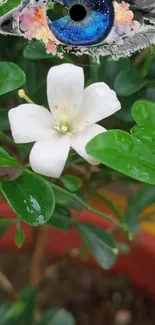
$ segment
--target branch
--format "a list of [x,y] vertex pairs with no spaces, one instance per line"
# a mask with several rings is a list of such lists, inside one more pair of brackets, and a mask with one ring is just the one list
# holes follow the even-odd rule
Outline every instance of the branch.
[[17,300],[19,296],[15,289],[13,285],[4,274],[0,271],[0,286],[6,293],[7,291],[7,293],[11,300],[15,301]]
[[44,254],[46,242],[48,237],[47,234],[47,233],[49,226],[41,226],[36,229],[36,239],[33,254],[32,252],[32,257],[30,265],[30,284],[36,286],[38,286],[41,280],[42,276],[42,271],[41,266]]
[[79,197],[75,194],[68,191],[56,185],[57,184],[50,183],[53,189],[56,189],[70,197],[80,203],[89,211],[102,217],[110,221],[119,228],[126,233],[129,240],[133,239],[132,238],[132,235],[129,228],[128,227],[124,222],[120,222],[118,221],[113,217],[93,208],[87,203],[84,201]]

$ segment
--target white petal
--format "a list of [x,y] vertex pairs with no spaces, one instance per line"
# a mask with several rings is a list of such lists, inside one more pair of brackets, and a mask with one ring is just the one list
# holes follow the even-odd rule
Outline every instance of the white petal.
[[70,119],[74,118],[78,114],[80,106],[82,102],[83,96],[84,82],[84,78],[83,69],[74,65],[70,64],[63,64],[58,66],[52,67],[49,71],[47,78],[47,93],[49,105],[54,117],[58,119],[60,115],[64,114],[68,115]]
[[119,101],[118,100],[115,92],[109,88],[109,86],[103,82],[98,82],[100,83],[95,83],[87,87],[84,91],[84,95],[82,107],[83,107],[82,116],[90,123],[95,123],[113,114],[119,110],[120,110],[121,106]]
[[94,165],[98,164],[99,162],[93,157],[86,152],[85,148],[88,142],[92,139],[97,135],[106,131],[106,129],[99,125],[95,124],[91,125],[87,128],[83,130],[83,131],[79,133],[72,139],[71,146],[75,151],[87,161],[91,164]]
[[41,141],[35,143],[32,149],[30,154],[30,158],[29,158],[32,169],[37,173],[51,177],[59,178],[62,172],[66,162],[69,153],[70,145],[70,139],[71,138],[66,135],[61,135],[56,132],[53,136],[53,138],[49,140]]
[[46,139],[51,137],[52,135],[52,114],[46,109],[38,105],[28,104],[23,104],[10,110],[8,114],[10,124],[13,137],[15,142],[18,143],[27,143]]

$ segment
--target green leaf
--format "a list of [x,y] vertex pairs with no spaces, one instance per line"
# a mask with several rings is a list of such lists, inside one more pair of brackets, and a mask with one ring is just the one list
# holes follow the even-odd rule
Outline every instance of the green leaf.
[[4,228],[9,226],[10,224],[18,222],[17,221],[17,219],[8,219],[1,217],[0,218],[0,228],[3,228],[4,226]]
[[20,301],[24,303],[25,307],[21,316],[20,320],[20,324],[25,325],[32,325],[33,323],[34,314],[36,305],[37,297],[37,290],[35,287],[29,286],[23,289],[20,294]]
[[33,41],[31,42],[25,47],[23,55],[24,55],[24,58],[31,60],[37,60],[53,58],[53,55],[51,54],[47,54],[46,51],[45,46],[39,41]]
[[132,135],[133,135],[144,143],[150,150],[155,156],[155,128],[150,126],[134,126],[131,130]]
[[97,136],[90,141],[86,147],[87,153],[97,158],[101,162],[117,171],[121,172],[130,177],[146,183],[155,184],[155,157],[152,153],[140,140],[129,134],[123,131],[119,130],[111,130]]
[[59,310],[57,314],[56,314],[52,320],[51,324],[49,325],[75,325],[75,321],[72,315],[72,314],[67,311],[63,309],[62,309],[60,310]]
[[[34,309],[36,305],[36,288],[32,287],[25,287],[20,294],[19,300],[18,300],[14,303],[13,303],[7,308],[3,318],[1,311],[1,307],[0,310],[0,315],[2,316],[0,320],[0,324],[3,325],[32,325],[33,323],[33,319]],[[4,307],[3,308],[5,311]]]
[[10,325],[6,318],[7,318],[6,316],[8,312],[10,307],[10,303],[4,303],[0,304],[0,325]]
[[69,55],[65,54],[63,59],[60,59],[56,56],[51,55],[53,54],[47,54],[46,51],[44,44],[39,41],[35,41],[37,40],[33,41],[26,46],[23,53],[24,57],[29,60],[37,60],[48,59],[52,59],[52,62],[57,63],[61,63],[66,61],[68,62],[72,62],[72,61]]
[[2,237],[5,233],[7,229],[7,227],[13,223],[14,223],[18,220],[16,219],[7,219],[0,217],[0,237]]
[[140,229],[140,219],[138,218],[145,208],[154,203],[155,203],[155,186],[148,185],[144,185],[143,187],[138,190],[136,194],[133,195],[129,200],[125,213],[126,222],[129,227],[133,233],[138,233]]
[[15,167],[19,166],[19,163],[12,157],[1,147],[0,148],[0,167]]
[[6,198],[13,209],[19,217],[21,219],[26,223],[32,226],[39,226],[45,224],[51,217],[53,213],[55,205],[55,201],[53,191],[49,185],[43,178],[38,175],[31,173],[27,173],[22,176],[13,182],[2,182],[1,187],[2,192]]
[[148,82],[143,78],[135,68],[131,67],[131,68],[121,71],[117,76],[114,83],[114,88],[118,95],[121,96],[128,96],[134,93],[135,93],[147,85]]
[[8,0],[2,5],[0,5],[0,16],[1,16],[13,9],[17,7],[21,2],[21,0]]
[[21,248],[24,242],[25,238],[25,234],[21,227],[20,226],[19,222],[18,224],[17,222],[15,237],[15,242],[18,247]]
[[41,314],[41,320],[37,323],[35,324],[42,325],[75,325],[75,321],[72,315],[72,314],[67,311],[63,309],[59,309],[53,308]]
[[70,210],[66,207],[64,206],[60,206],[56,205],[54,212],[51,218],[49,219],[48,224],[63,231],[68,231],[71,227],[71,214]]
[[79,223],[75,226],[77,230],[83,238],[85,243],[88,247],[96,260],[104,269],[108,269],[112,267],[112,266],[115,262],[117,258],[117,252],[118,252],[110,236],[106,232],[101,229],[87,223]]
[[22,86],[25,82],[26,78],[24,73],[16,64],[9,62],[0,62],[0,95],[2,95],[9,92],[14,90]]
[[130,249],[128,245],[127,244],[123,242],[117,242],[119,241],[115,242],[117,248],[122,254],[126,254],[130,252]]
[[65,188],[72,192],[76,192],[76,191],[80,190],[80,189],[82,186],[83,185],[81,179],[78,177],[70,175],[63,175],[65,176],[61,176],[60,179],[63,184]]
[[5,131],[10,129],[10,127],[8,117],[8,109],[6,108],[0,108],[0,130]]
[[97,82],[99,81],[103,81],[108,84],[111,88],[114,88],[114,82],[117,76],[120,72],[121,71],[127,69],[131,67],[131,63],[130,59],[126,58],[125,59],[113,60],[112,58],[108,57],[102,57],[101,60],[101,64],[99,65],[97,64],[95,65],[99,67],[99,76]]
[[56,204],[60,205],[61,206],[65,206],[69,207],[78,211],[82,211],[83,209],[83,205],[75,199],[69,195],[70,193],[69,194],[65,193],[64,193],[62,188],[57,186],[56,188],[53,183],[52,185],[51,183],[51,186],[54,192],[55,200]]
[[154,127],[155,123],[155,104],[154,102],[150,102],[145,100],[139,100],[135,102],[132,107],[132,114],[135,121],[139,126],[150,126]]

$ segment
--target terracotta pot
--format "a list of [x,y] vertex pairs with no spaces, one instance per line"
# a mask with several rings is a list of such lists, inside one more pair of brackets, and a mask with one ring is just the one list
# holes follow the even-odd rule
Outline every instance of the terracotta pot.
[[[155,283],[154,279],[155,271],[155,226],[152,226],[151,231],[148,223],[142,223],[142,230],[136,245],[132,246],[130,254],[124,255],[120,255],[116,263],[110,272],[117,272],[125,274],[134,285],[138,287],[143,288],[155,299]],[[75,229],[71,229],[68,233],[64,233],[56,229],[49,227],[46,249],[46,253],[48,257],[61,255],[72,249],[80,246],[81,239]],[[80,222],[85,221],[98,226],[106,230],[111,224],[106,220],[85,210],[81,213]],[[13,223],[7,230],[4,236],[0,240],[0,249],[10,249],[20,251],[16,246],[14,242],[15,226]],[[33,241],[33,228],[23,223],[22,224],[26,237],[22,250],[29,247],[32,247]],[[5,201],[0,201],[0,215],[7,218],[14,218],[16,215]],[[118,208],[123,212],[126,204],[126,198],[122,196],[106,192],[106,196],[109,196],[113,201],[117,203]],[[91,203],[91,205],[107,213],[113,214],[111,210],[101,200],[94,198]],[[90,255],[89,263],[96,263]],[[155,207],[151,206],[149,210],[154,211]],[[148,208],[144,213],[148,212]],[[101,191],[105,194],[104,190]]]

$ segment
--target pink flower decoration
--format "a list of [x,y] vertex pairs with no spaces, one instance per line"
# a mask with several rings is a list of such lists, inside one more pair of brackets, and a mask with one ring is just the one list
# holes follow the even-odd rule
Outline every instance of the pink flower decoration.
[[55,56],[57,54],[56,45],[53,43],[51,42],[49,42],[45,45],[46,51],[47,54],[51,54]]
[[25,31],[24,37],[29,40],[32,40],[33,36],[31,32],[32,31],[27,31],[26,33]]

